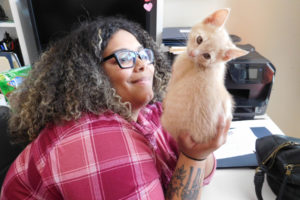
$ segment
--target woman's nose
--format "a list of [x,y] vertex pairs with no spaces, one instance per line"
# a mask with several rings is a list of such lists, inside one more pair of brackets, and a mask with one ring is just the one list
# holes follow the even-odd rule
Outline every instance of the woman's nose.
[[143,71],[144,70],[146,66],[146,62],[145,62],[141,59],[138,57],[137,56],[136,63],[134,69],[134,70],[139,71]]

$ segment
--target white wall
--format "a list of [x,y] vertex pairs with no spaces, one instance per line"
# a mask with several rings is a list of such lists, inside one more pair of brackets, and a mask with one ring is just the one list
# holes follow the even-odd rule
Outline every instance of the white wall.
[[278,126],[282,129],[285,134],[293,136],[300,137],[300,42],[300,0],[164,0],[163,27],[178,26],[191,26],[196,23],[215,10],[220,8],[227,7],[231,8],[231,15],[226,26],[229,33],[239,35],[242,39],[242,43],[249,43],[255,46],[257,51],[273,63],[277,71],[274,85],[267,111],[268,114]]

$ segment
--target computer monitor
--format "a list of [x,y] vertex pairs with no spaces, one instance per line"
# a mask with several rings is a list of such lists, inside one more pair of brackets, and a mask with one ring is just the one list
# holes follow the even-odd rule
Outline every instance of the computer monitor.
[[143,28],[148,31],[155,41],[156,39],[156,32],[157,2],[153,0],[151,12],[146,11],[144,8],[145,1],[141,0],[27,0],[36,40],[38,51],[41,53],[48,45],[50,41],[54,41],[64,36],[81,22],[86,20],[90,20],[94,19],[98,16],[110,16],[121,15],[133,21],[140,23]]

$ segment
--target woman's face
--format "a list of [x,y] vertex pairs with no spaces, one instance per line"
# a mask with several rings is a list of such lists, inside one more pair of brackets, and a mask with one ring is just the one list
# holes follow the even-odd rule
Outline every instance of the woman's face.
[[[136,58],[136,62],[135,66],[131,68],[121,69],[115,57],[113,57],[102,63],[103,68],[110,79],[111,84],[116,90],[117,94],[122,97],[122,102],[127,101],[131,103],[132,109],[133,111],[138,110],[147,104],[153,97],[153,91],[152,87],[154,71],[154,67],[153,64],[148,64],[143,61],[138,57]],[[118,30],[111,38],[106,48],[103,53],[103,58],[111,55],[117,51],[124,49],[139,52],[143,47],[132,34],[124,30]]]

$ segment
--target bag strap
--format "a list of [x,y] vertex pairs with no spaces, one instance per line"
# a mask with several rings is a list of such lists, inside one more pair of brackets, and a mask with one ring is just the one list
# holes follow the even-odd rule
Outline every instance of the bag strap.
[[[262,193],[262,188],[264,181],[266,169],[266,166],[262,165],[258,167],[257,166],[254,179],[255,189],[256,195],[258,200],[263,200]],[[283,180],[278,194],[276,200],[283,200],[283,194],[285,190],[285,187],[287,183],[288,176],[286,175]]]
[[265,175],[265,171],[266,169],[264,165],[262,165],[258,167],[257,166],[256,171],[254,179],[255,189],[256,195],[258,199],[259,200],[263,200],[262,195],[262,188],[264,181]]
[[283,196],[282,198],[284,191],[285,187],[287,183],[288,176],[286,174],[283,180],[278,194],[276,200],[283,200]]

